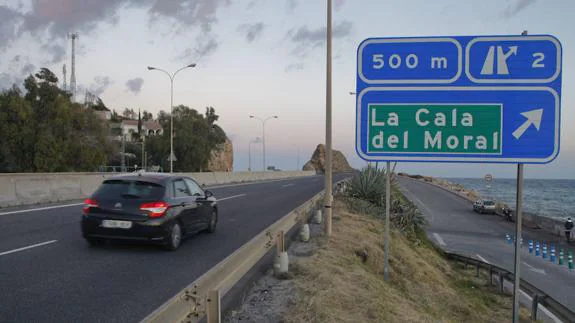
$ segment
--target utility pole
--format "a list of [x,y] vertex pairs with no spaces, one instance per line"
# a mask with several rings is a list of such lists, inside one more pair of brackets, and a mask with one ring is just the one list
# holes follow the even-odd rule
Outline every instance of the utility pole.
[[142,137],[142,154],[141,152],[142,156],[142,168],[144,167],[145,163],[145,156],[144,158],[145,152],[145,133]]
[[123,129],[122,132],[122,148],[121,165],[121,171],[124,172],[125,172],[125,134],[123,134]]
[[326,75],[326,158],[325,181],[325,188],[324,205],[326,222],[325,220],[325,235],[330,236],[332,232],[332,0],[327,0],[327,36]]

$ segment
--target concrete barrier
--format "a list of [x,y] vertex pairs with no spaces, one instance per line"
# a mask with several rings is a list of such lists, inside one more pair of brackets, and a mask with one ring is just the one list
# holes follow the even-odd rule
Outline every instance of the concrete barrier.
[[[120,173],[35,173],[30,174],[0,174],[0,208],[9,207],[78,200],[85,198],[90,195],[97,189],[104,179]],[[201,185],[211,186],[215,185],[266,180],[314,176],[315,172],[296,171],[292,172],[234,172],[196,173],[185,173],[181,174],[193,178]]]

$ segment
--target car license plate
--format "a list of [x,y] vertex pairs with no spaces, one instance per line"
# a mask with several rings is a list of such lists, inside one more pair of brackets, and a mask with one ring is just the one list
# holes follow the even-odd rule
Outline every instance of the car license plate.
[[109,220],[103,220],[102,223],[102,227],[107,228],[111,228],[130,229],[132,226],[132,222],[130,221]]

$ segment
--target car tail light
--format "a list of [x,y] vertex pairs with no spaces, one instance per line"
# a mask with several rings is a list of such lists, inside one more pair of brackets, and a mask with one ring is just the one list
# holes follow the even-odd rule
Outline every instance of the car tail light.
[[153,202],[151,203],[144,203],[140,206],[140,210],[149,212],[148,216],[151,218],[155,218],[162,217],[165,213],[167,210],[169,206],[166,202]]
[[96,200],[87,198],[84,202],[83,212],[84,214],[88,214],[89,213],[89,209],[93,207],[97,207],[99,206]]

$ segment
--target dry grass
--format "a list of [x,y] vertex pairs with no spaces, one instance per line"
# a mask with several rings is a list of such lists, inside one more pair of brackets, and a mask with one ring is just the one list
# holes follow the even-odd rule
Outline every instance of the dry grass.
[[[336,201],[334,212],[339,216],[333,225],[333,236],[328,240],[323,241],[317,253],[310,257],[301,259],[291,267],[295,276],[293,281],[299,293],[298,301],[293,305],[285,318],[286,322],[453,322],[510,322],[512,300],[509,296],[499,294],[494,287],[488,286],[486,277],[475,278],[475,270],[467,271],[457,264],[447,261],[425,241],[411,240],[393,230],[390,257],[390,283],[383,281],[383,224],[380,220],[348,212],[343,203]],[[522,311],[522,322],[530,322],[528,312]],[[365,263],[358,254],[368,255]]]

